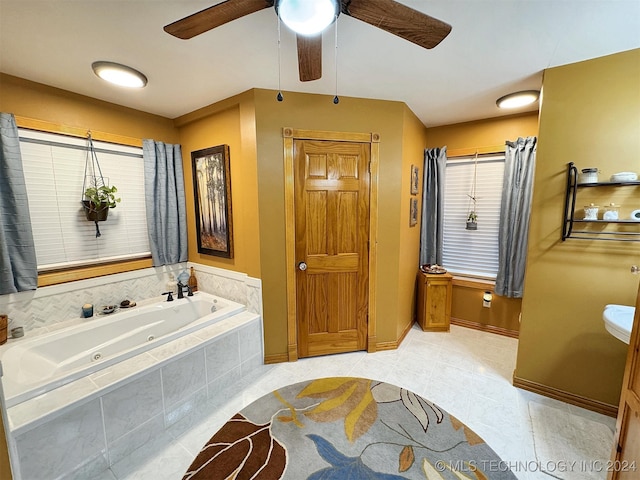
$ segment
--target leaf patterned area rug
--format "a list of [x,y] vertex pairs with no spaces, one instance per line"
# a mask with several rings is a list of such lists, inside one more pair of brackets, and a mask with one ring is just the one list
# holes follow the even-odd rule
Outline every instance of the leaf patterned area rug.
[[338,480],[360,479],[383,480],[409,479],[434,480],[516,480],[515,476],[486,443],[464,424],[431,402],[401,387],[368,379],[348,377],[328,377],[294,384],[275,391],[255,401],[233,417],[206,443],[185,474],[183,480],[245,479]]

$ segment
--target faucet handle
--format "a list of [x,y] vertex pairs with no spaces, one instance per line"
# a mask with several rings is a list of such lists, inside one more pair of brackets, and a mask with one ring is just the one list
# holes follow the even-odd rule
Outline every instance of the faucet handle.
[[170,292],[165,292],[161,294],[164,295],[168,295],[167,300],[167,302],[173,301],[173,292],[169,291]]
[[194,296],[192,287],[188,285],[187,286],[187,292],[188,290],[187,296]]

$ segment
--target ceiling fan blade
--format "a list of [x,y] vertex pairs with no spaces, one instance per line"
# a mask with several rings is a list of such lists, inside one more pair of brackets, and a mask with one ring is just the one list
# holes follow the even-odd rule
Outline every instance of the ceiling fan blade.
[[314,36],[309,36],[297,35],[297,45],[298,57],[299,75],[300,81],[305,82],[320,79],[322,75],[322,32]]
[[343,13],[398,36],[424,48],[431,49],[440,43],[449,33],[452,27],[446,23],[392,0],[342,0],[342,13]]
[[227,0],[223,2],[208,8],[167,25],[164,27],[164,31],[180,39],[189,39],[214,28],[234,20],[266,8],[273,7],[274,0]]

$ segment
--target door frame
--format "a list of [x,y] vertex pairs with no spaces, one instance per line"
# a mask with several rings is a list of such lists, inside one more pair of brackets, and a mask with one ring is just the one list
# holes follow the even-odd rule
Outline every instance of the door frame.
[[366,143],[370,145],[369,242],[368,322],[367,329],[367,350],[370,354],[376,351],[376,292],[377,278],[376,274],[378,207],[378,191],[379,147],[380,135],[376,133],[360,133],[306,130],[284,127],[283,132],[285,187],[285,239],[287,307],[287,327],[288,361],[294,361],[298,360],[297,326],[296,268],[295,259],[295,183],[295,168],[293,150],[294,140],[312,140],[341,141],[353,143]]

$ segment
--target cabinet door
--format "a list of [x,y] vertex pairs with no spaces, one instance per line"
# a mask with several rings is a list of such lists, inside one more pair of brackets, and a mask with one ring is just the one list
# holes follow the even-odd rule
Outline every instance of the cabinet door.
[[447,278],[436,279],[428,278],[426,288],[426,304],[425,308],[426,320],[426,327],[432,329],[445,330],[449,330],[451,307],[451,280]]

